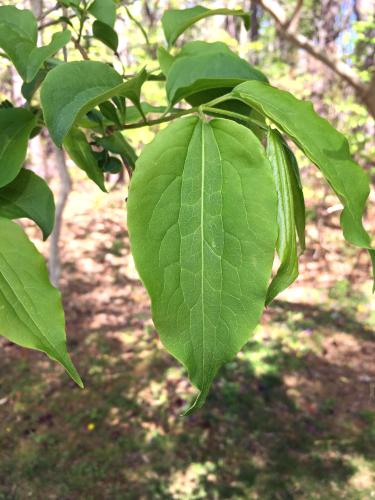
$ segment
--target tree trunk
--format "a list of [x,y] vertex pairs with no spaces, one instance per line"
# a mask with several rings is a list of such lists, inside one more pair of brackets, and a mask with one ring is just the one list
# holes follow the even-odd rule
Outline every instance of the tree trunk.
[[49,269],[50,279],[55,288],[59,286],[61,271],[61,266],[59,248],[59,244],[63,221],[63,215],[67,200],[72,188],[72,183],[70,175],[67,168],[64,151],[54,146],[55,151],[56,165],[60,182],[60,186],[56,204],[55,226],[52,234],[50,238],[50,244],[49,261],[48,265]]

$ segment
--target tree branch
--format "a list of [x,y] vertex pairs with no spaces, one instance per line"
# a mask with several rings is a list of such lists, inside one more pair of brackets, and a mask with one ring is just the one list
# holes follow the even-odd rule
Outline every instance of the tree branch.
[[288,21],[287,22],[286,26],[289,32],[294,33],[297,31],[301,14],[303,5],[303,0],[298,0],[294,11],[292,15]]
[[40,21],[42,20],[50,14],[56,10],[57,10],[61,7],[58,3],[52,7],[48,9],[38,17],[38,21]]
[[[54,19],[38,26],[38,30],[42,30],[48,27],[58,24],[62,22],[60,18],[56,19]],[[69,16],[68,15],[68,19],[72,19],[77,16],[75,15],[77,14],[73,14]]]
[[89,60],[89,57],[86,51],[82,46],[78,40],[74,38],[72,38],[72,40],[76,49],[80,52],[81,55],[84,60]]
[[313,57],[321,62],[329,68],[354,89],[357,95],[364,103],[367,107],[370,113],[374,116],[375,103],[369,107],[368,97],[371,93],[371,85],[367,86],[358,76],[349,65],[338,59],[327,55],[327,53],[320,50],[305,36],[295,31],[297,27],[295,20],[298,19],[302,5],[302,1],[298,1],[297,6],[290,20],[288,20],[287,16],[282,6],[276,0],[257,0],[264,10],[270,14],[276,22],[276,28],[280,35],[290,41],[291,43],[304,50]]
[[182,110],[179,112],[173,113],[164,117],[152,120],[144,121],[123,125],[118,130],[134,129],[143,127],[156,125],[168,122],[183,116],[196,112],[198,110],[197,106],[186,110]]

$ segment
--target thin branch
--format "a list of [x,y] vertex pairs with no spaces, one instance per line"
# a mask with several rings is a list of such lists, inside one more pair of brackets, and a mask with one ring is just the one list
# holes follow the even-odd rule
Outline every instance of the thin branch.
[[[48,27],[61,23],[63,21],[59,18],[47,22],[38,26],[38,30],[42,30]],[[71,19],[77,16],[74,14],[69,16],[68,15],[68,19]]]
[[58,10],[60,7],[61,6],[57,3],[52,7],[48,9],[38,17],[38,21],[40,21],[47,17],[50,14],[56,10]]
[[225,116],[234,118],[244,122],[248,122],[249,123],[257,126],[263,130],[268,130],[268,127],[263,123],[259,121],[246,116],[239,113],[233,112],[230,111],[225,109],[215,108],[204,105],[200,106],[202,107],[203,112],[207,112],[211,114],[219,114]]
[[290,18],[287,22],[286,27],[287,28],[289,32],[294,33],[297,31],[302,11],[303,4],[303,0],[298,0],[294,11]]
[[125,4],[125,9],[129,17],[136,25],[140,30],[146,42],[146,44],[149,50],[151,48],[149,39],[147,33],[143,27],[141,22],[138,21],[132,14],[126,5]]
[[151,126],[160,124],[171,121],[182,116],[188,115],[198,111],[198,107],[194,107],[187,110],[183,110],[180,112],[171,114],[164,117],[158,119],[139,122],[121,126],[119,130],[134,129],[139,128],[147,126]]
[[72,38],[72,40],[76,49],[80,52],[81,55],[84,60],[89,60],[89,57],[86,51],[82,46],[78,40],[79,39]]
[[[63,49],[63,57],[65,62],[67,62],[68,56],[67,47],[68,46],[64,45],[62,51]],[[62,9],[62,13],[65,18],[67,15],[67,7],[63,7]],[[63,26],[64,29],[68,28],[67,27],[67,23],[68,22],[64,21]]]

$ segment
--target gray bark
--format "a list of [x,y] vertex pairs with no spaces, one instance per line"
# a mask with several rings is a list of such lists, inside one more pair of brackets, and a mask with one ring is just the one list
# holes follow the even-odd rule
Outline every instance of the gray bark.
[[61,271],[61,267],[59,245],[63,222],[63,213],[70,193],[72,188],[72,181],[68,170],[64,151],[55,147],[56,168],[59,176],[60,186],[56,204],[55,226],[50,238],[50,244],[49,261],[48,265],[49,269],[50,279],[55,288],[59,286]]

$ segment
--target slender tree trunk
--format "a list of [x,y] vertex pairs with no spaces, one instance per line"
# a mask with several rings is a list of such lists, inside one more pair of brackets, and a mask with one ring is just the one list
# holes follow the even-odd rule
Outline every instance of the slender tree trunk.
[[[49,267],[50,279],[54,286],[59,287],[59,285],[61,274],[61,262],[59,248],[59,244],[63,221],[63,216],[67,201],[72,188],[72,181],[68,170],[64,151],[54,145],[57,171],[59,176],[60,184],[58,197],[56,205],[55,224],[50,243]],[[63,51],[64,61],[67,62],[67,50],[64,46]],[[63,8],[63,15],[66,16],[67,12],[66,8]]]
[[64,151],[55,147],[56,168],[59,176],[60,186],[56,204],[55,226],[50,238],[49,267],[50,280],[54,286],[58,287],[61,273],[61,267],[59,245],[63,221],[63,214],[70,193],[72,188],[72,181],[66,164],[66,160]]

